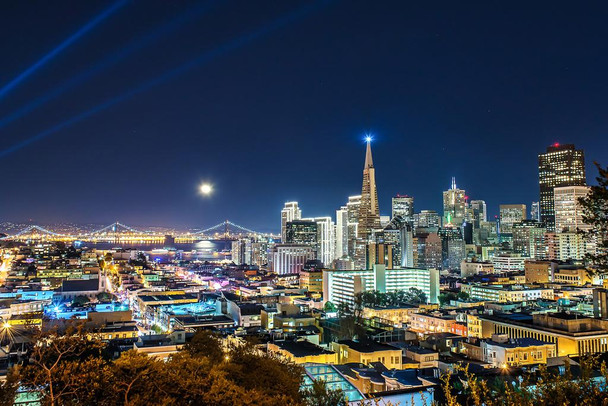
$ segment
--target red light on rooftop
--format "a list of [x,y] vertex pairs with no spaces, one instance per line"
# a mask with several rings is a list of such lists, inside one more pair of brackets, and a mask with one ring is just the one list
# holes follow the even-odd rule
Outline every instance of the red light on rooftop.
[[553,144],[553,147],[558,147],[561,145],[557,142]]

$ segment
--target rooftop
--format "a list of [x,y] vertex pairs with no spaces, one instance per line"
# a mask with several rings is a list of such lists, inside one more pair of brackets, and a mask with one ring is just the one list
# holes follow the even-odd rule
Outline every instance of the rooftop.
[[551,344],[551,343],[539,340],[532,338],[519,338],[517,339],[512,339],[508,341],[503,343],[490,340],[487,340],[486,343],[490,345],[505,348],[513,348],[530,347]]
[[276,341],[272,343],[281,349],[290,353],[295,357],[315,356],[325,354],[334,354],[334,352],[327,350],[308,341],[293,341],[290,340],[286,341]]
[[99,279],[78,279],[76,280],[64,280],[60,289],[59,287],[59,291],[64,292],[94,291],[99,291]]
[[346,345],[350,348],[361,353],[369,353],[378,351],[382,351],[399,350],[399,349],[391,345],[369,340],[363,341],[343,340],[339,340],[338,343],[341,344]]

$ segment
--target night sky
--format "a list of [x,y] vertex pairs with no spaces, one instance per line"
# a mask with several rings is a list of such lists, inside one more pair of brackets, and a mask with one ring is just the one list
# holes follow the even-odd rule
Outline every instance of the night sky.
[[[589,182],[595,178],[594,160],[608,165],[608,5],[604,2],[475,2],[337,1],[326,3],[283,1],[199,2],[156,1],[127,2],[0,98],[0,121],[53,91],[57,96],[0,128],[1,221],[126,223],[132,225],[211,226],[225,219],[262,231],[277,231],[283,202],[298,199],[305,217],[330,215],[352,195],[360,193],[364,155],[363,134],[372,133],[381,214],[390,214],[390,197],[398,192],[415,196],[415,209],[441,209],[441,192],[449,187],[452,175],[472,199],[485,199],[492,215],[501,203],[526,203],[538,199],[537,155],[553,142],[572,143],[585,150]],[[114,2],[44,1],[4,1],[0,7],[0,88],[7,84]],[[215,193],[206,199],[196,192],[202,180],[214,184]],[[81,82],[61,91],[70,80]]]

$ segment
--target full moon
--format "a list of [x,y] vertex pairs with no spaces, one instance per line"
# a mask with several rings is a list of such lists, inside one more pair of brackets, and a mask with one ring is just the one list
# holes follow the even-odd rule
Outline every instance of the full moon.
[[210,195],[213,189],[211,185],[207,183],[205,183],[200,186],[200,192],[204,195]]

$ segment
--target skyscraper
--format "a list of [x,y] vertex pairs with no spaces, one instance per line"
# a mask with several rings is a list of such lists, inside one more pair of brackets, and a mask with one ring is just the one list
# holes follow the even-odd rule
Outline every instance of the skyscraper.
[[512,224],[512,230],[513,236],[512,241],[513,251],[520,254],[524,257],[528,257],[534,259],[544,259],[547,257],[546,240],[546,225],[535,220],[523,220],[520,222]]
[[444,212],[443,221],[443,226],[450,224],[458,227],[461,226],[465,218],[465,210],[466,204],[465,191],[457,188],[454,176],[453,176],[451,188],[448,190],[443,192],[443,208]]
[[336,210],[335,240],[335,259],[338,259],[348,255],[348,207],[343,205],[340,209]]
[[335,238],[334,231],[334,224],[331,217],[320,217],[314,218],[317,228],[317,259],[321,261],[324,265],[329,266],[334,259]]
[[373,164],[371,148],[371,138],[367,137],[367,141],[365,162],[363,172],[363,176],[361,200],[358,219],[357,236],[358,241],[355,259],[355,267],[365,267],[365,248],[374,230],[380,228],[380,219],[377,192],[375,178],[375,169]]
[[287,222],[286,229],[286,238],[284,243],[293,244],[305,244],[311,246],[316,252],[318,241],[318,227],[315,221],[307,219],[300,220],[295,220]]
[[359,214],[361,201],[361,195],[357,195],[355,196],[350,196],[346,205],[347,209],[348,230],[347,243],[347,256],[353,261],[355,257],[357,235]]
[[413,223],[414,207],[414,198],[406,195],[400,195],[398,194],[392,198],[392,213],[391,218],[397,217],[397,215],[401,216],[404,221],[411,225]]
[[585,186],[586,182],[584,158],[584,154],[583,150],[577,150],[573,144],[569,144],[561,145],[557,143],[548,147],[545,153],[539,154],[538,159],[539,175],[540,197],[540,213],[541,221],[545,223],[549,231],[555,231],[554,192],[554,188],[565,186]]
[[559,233],[562,232],[575,232],[579,230],[588,230],[590,226],[582,222],[582,207],[579,202],[578,199],[586,196],[589,192],[590,188],[587,186],[567,186],[565,187],[556,187],[554,190],[554,199],[555,231]]
[[432,210],[422,210],[421,212],[414,215],[414,229],[421,228],[440,228],[440,216],[436,211]]
[[530,219],[533,220],[541,222],[540,221],[540,202],[532,202],[531,204],[530,215]]
[[480,224],[483,222],[487,222],[487,208],[485,200],[472,200],[470,203],[470,207],[472,214],[472,220],[474,228],[476,229],[480,228]]
[[281,211],[281,241],[285,242],[287,238],[286,232],[287,228],[287,224],[288,222],[301,219],[301,211],[298,206],[298,202],[286,202],[283,209]]
[[500,233],[513,233],[513,224],[518,223],[522,221],[527,219],[527,213],[525,204],[503,204],[499,206],[500,222]]
[[442,255],[443,269],[459,269],[462,261],[466,256],[465,242],[460,227],[447,226],[439,229],[438,233],[442,243]]

